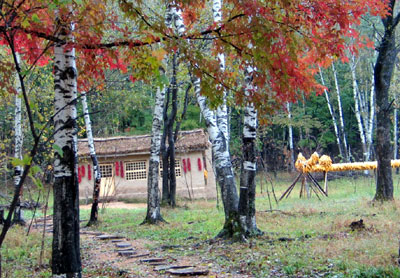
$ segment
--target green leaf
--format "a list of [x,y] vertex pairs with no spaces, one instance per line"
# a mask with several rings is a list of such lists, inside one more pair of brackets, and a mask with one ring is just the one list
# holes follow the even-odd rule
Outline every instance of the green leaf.
[[22,22],[21,24],[23,28],[27,28],[31,26],[30,25],[28,18],[25,18]]
[[27,153],[26,156],[25,154],[22,161],[24,164],[22,165],[29,165],[31,163],[32,159]]
[[33,14],[32,17],[33,22],[37,23],[41,23],[41,22],[37,14]]
[[62,158],[63,154],[63,151],[60,146],[59,146],[55,144],[53,144],[53,148]]
[[13,167],[20,166],[24,166],[24,164],[23,160],[16,158],[11,158],[11,163]]
[[37,178],[36,178],[32,175],[30,175],[30,179],[31,178],[33,183],[39,188],[43,188],[43,184],[41,180]]
[[38,173],[41,173],[42,171],[42,169],[37,165],[33,165],[35,166],[31,167],[30,172],[31,170],[32,175],[34,175]]

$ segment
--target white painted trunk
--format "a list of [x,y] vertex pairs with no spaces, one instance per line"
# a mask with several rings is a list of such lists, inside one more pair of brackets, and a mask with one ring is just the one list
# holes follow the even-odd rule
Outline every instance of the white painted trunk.
[[342,105],[341,100],[340,89],[337,77],[337,72],[335,67],[333,63],[332,64],[332,68],[334,77],[335,85],[337,96],[338,107],[339,115],[340,128],[342,137],[343,145],[345,153],[345,160],[347,161],[351,160],[349,158],[349,154],[348,149],[347,140],[346,136],[344,119]]

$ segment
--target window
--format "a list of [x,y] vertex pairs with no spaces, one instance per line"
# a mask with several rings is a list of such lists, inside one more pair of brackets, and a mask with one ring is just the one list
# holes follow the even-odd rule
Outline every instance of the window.
[[102,179],[103,178],[112,177],[113,175],[113,165],[111,164],[100,164],[99,166]]
[[127,180],[142,180],[147,178],[147,174],[146,161],[136,161],[134,162],[126,162],[125,165],[125,175]]
[[[181,177],[181,172],[180,159],[176,159],[175,162],[175,176],[177,177]],[[163,172],[163,165],[161,160],[159,164],[160,172],[159,176],[162,178]]]

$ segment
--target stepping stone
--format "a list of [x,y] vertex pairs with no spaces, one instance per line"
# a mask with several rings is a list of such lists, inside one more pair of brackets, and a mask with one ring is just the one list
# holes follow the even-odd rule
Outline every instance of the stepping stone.
[[156,258],[152,257],[154,258],[141,259],[140,262],[148,262],[146,263],[161,262],[166,260],[163,258]]
[[123,242],[125,240],[119,239],[114,239],[116,240],[111,240],[112,244],[113,243]]
[[132,248],[125,248],[121,249],[117,249],[113,250],[116,252],[125,251],[134,251],[134,249]]
[[171,269],[175,269],[190,268],[194,266],[191,265],[161,265],[156,267],[155,266],[154,271],[163,271]]
[[165,261],[160,261],[162,262],[151,262],[147,264],[151,266],[156,266],[165,265]]
[[93,235],[94,236],[104,235],[105,234],[101,232],[89,231],[81,231],[81,234]]
[[210,272],[209,271],[208,269],[201,269],[189,268],[186,268],[182,269],[172,269],[166,270],[167,273],[175,275],[184,276],[189,276],[202,275],[206,275]]
[[103,240],[119,239],[122,239],[123,238],[122,236],[114,235],[100,235],[95,237],[98,239]]
[[123,243],[117,243],[115,244],[117,248],[124,248],[131,247],[131,244],[126,242],[121,242]]
[[145,257],[150,255],[150,253],[144,253],[140,254],[137,254],[129,256],[129,258],[134,258]]
[[118,251],[118,255],[123,256],[130,256],[136,254],[136,252],[132,250],[133,251]]

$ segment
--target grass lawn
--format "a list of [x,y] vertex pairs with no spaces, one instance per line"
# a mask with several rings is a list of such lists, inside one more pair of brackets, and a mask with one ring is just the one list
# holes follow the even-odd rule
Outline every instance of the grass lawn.
[[[174,209],[162,208],[162,215],[168,223],[155,226],[140,225],[145,216],[145,209],[105,209],[100,216],[101,222],[95,229],[106,232],[121,234],[131,239],[143,240],[148,243],[148,248],[158,248],[162,245],[177,245],[181,248],[166,251],[181,256],[197,256],[219,266],[229,273],[241,273],[257,277],[268,277],[273,269],[289,277],[400,277],[400,271],[397,264],[399,244],[399,214],[400,210],[399,193],[399,176],[394,175],[395,197],[396,201],[383,204],[371,203],[375,189],[373,178],[343,178],[329,182],[329,198],[324,197],[320,202],[314,194],[310,199],[299,199],[300,182],[289,197],[278,204],[273,200],[271,185],[265,178],[259,177],[257,205],[257,222],[260,229],[265,232],[264,236],[250,240],[245,243],[235,243],[218,241],[212,244],[207,241],[215,236],[223,225],[224,215],[221,201],[218,210],[216,200],[188,202],[182,200],[178,202],[179,207]],[[32,233],[27,238],[21,228],[13,228],[8,235],[3,252],[3,268],[13,277],[29,277],[25,274],[36,268],[37,277],[48,277],[50,270],[37,268],[40,246],[40,235]],[[279,198],[295,177],[282,173],[273,181],[275,193]],[[359,231],[351,231],[349,224],[363,218],[366,228]],[[51,238],[47,237],[44,262],[49,263]],[[88,219],[90,210],[81,210],[81,219]],[[270,197],[266,192],[267,183]]]

